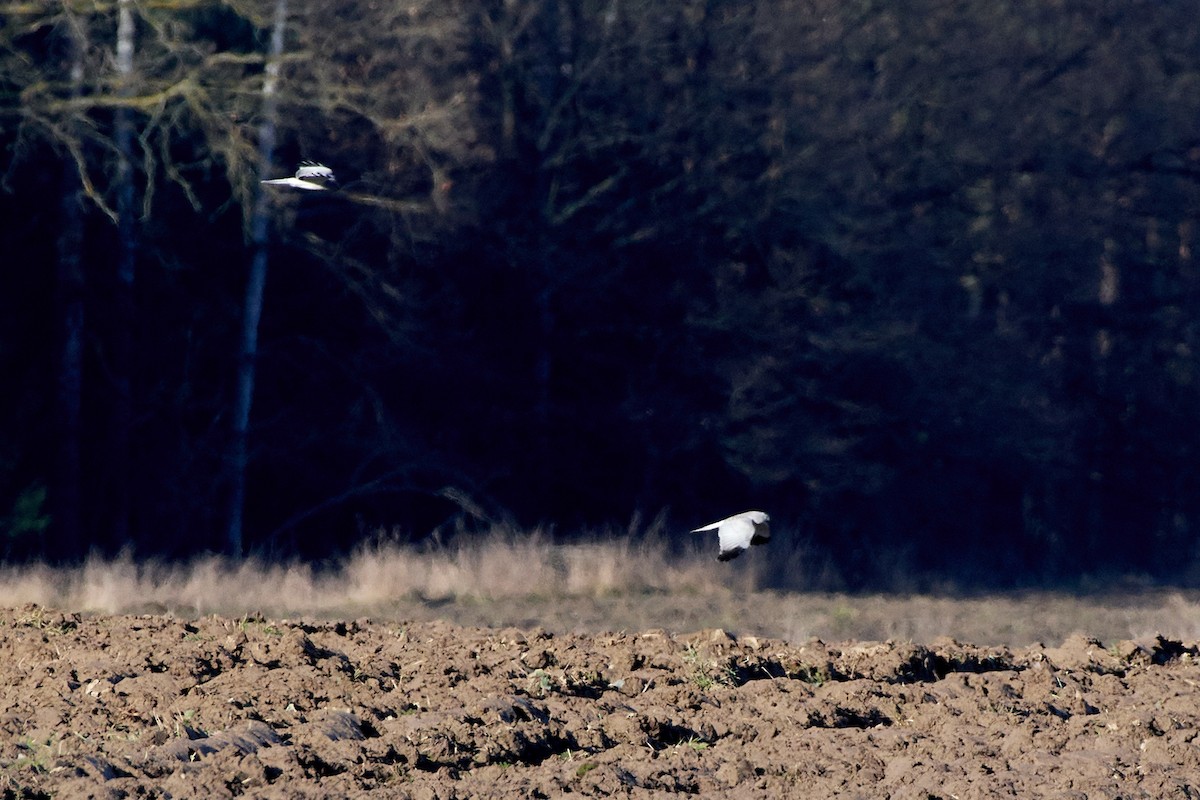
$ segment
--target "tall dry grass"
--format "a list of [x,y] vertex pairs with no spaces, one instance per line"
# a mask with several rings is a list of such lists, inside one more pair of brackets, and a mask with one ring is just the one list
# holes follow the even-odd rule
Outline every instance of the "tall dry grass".
[[525,535],[502,527],[479,537],[459,537],[450,545],[414,546],[391,543],[361,548],[341,562],[321,567],[306,563],[272,564],[254,558],[238,561],[211,555],[184,564],[137,560],[127,555],[113,559],[91,558],[80,567],[57,569],[37,565],[0,568],[0,607],[32,603],[89,612],[116,613],[145,610],[189,614],[234,614],[254,612],[276,615],[325,615],[377,610],[411,601],[438,604],[450,602],[492,603],[519,598],[598,597],[617,594],[754,591],[760,575],[756,563],[747,558],[735,570],[714,561],[715,543],[698,539],[674,548],[656,530],[593,538],[582,543],[557,544],[542,530]]
[[1034,591],[967,596],[953,594],[871,594],[802,590],[819,584],[824,567],[803,548],[773,542],[729,563],[716,563],[714,542],[703,536],[672,544],[657,524],[644,531],[634,526],[628,531],[599,535],[583,543],[559,544],[544,530],[526,534],[500,527],[483,536],[457,537],[449,544],[414,546],[391,542],[364,547],[338,563],[320,566],[206,557],[184,564],[140,561],[127,556],[109,560],[97,558],[71,570],[29,566],[0,568],[0,608],[32,604],[90,613],[164,613],[182,617],[261,614],[271,617],[372,618],[396,620],[444,619],[466,625],[540,627],[551,630],[585,632],[662,628],[679,632],[721,627],[732,632],[801,641],[815,636],[829,641],[894,639],[928,642],[944,635],[980,645],[1054,643],[1080,632],[1110,643],[1160,634],[1192,643],[1200,639],[1200,593],[1138,586],[1083,593]]

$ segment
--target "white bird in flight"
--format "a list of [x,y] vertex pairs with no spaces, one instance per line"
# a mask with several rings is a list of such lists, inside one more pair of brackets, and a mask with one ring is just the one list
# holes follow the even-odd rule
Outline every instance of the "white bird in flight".
[[332,169],[319,163],[310,161],[302,161],[298,167],[294,176],[286,178],[263,180],[262,184],[286,186],[307,190],[326,190],[330,187],[326,184],[336,184],[337,182]]
[[693,530],[692,533],[718,530],[719,550],[718,561],[727,561],[737,557],[752,545],[765,544],[770,539],[769,515],[761,511],[747,511]]

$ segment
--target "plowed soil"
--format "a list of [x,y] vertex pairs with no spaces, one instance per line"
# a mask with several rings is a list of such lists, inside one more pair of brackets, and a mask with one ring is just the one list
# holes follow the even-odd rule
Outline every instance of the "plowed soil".
[[0,613],[0,764],[4,797],[275,798],[649,797],[682,794],[734,797],[986,798],[993,797],[1200,797],[1200,677],[1196,645],[1164,640],[1104,644],[1078,635],[1055,647],[979,647],[941,639],[930,644],[783,642],[710,630],[688,635],[654,631],[592,635],[460,627],[446,622],[314,622],[208,617],[189,621],[165,616],[85,616],[29,606]]

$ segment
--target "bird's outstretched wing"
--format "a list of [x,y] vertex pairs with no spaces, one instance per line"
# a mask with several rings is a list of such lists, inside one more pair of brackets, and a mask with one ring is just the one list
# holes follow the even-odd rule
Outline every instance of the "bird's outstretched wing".
[[729,560],[736,557],[749,548],[754,535],[755,526],[751,519],[740,516],[723,521],[718,530],[719,553],[718,560]]
[[337,182],[332,169],[320,163],[311,161],[302,161],[295,172],[295,177],[302,180],[308,180],[316,182]]
[[332,169],[317,162],[303,161],[298,167],[294,176],[286,178],[262,180],[261,183],[269,185],[285,186],[310,191],[328,190],[330,184],[336,184],[337,182]]

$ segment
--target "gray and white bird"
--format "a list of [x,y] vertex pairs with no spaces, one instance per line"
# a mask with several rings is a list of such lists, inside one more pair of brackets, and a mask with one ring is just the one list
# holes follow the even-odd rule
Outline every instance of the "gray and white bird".
[[337,182],[332,169],[319,163],[310,161],[302,161],[298,167],[294,176],[286,178],[263,180],[262,184],[285,186],[307,190],[327,190],[330,184],[336,184]]
[[717,530],[719,546],[718,561],[727,561],[737,557],[752,545],[765,544],[770,539],[769,515],[761,511],[747,511],[693,530],[693,533]]

